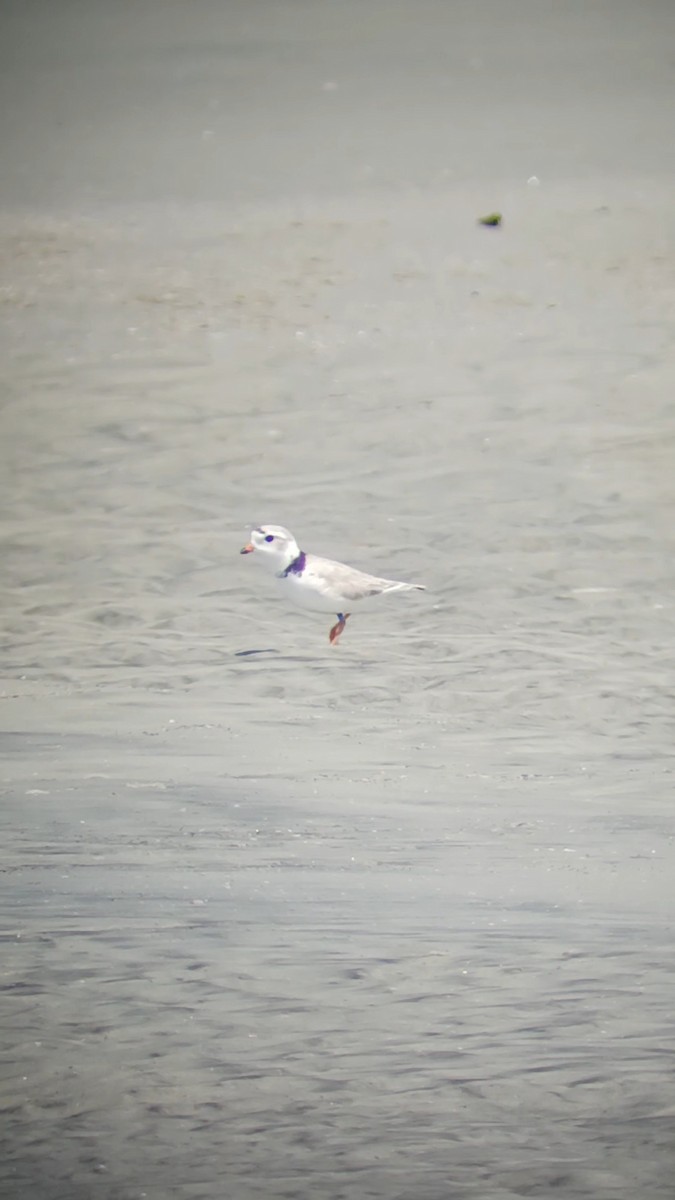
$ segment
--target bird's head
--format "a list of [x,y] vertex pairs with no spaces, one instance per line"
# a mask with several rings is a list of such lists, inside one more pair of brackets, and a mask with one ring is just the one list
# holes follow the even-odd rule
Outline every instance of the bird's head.
[[285,528],[273,525],[262,525],[251,530],[251,540],[241,549],[240,554],[247,554],[255,551],[261,563],[275,573],[280,573],[286,570],[300,553],[298,545],[292,534]]

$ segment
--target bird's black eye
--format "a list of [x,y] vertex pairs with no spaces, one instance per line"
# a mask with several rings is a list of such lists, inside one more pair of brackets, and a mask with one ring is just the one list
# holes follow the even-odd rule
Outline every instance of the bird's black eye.
[[274,541],[274,535],[266,535],[265,537],[265,541],[269,543],[273,541]]

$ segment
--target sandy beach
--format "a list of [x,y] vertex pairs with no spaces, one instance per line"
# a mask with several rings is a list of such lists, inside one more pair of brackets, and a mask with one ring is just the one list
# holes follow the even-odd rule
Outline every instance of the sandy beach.
[[[2,351],[2,863],[0,1013],[0,1193],[11,1200],[671,1200],[675,1175],[675,836],[675,566],[674,5],[656,0],[472,0],[400,2],[13,0],[0,16],[0,347]],[[260,520],[289,526],[303,547],[428,587],[353,616],[338,647],[328,646],[329,619],[284,608],[269,579],[237,551]]]

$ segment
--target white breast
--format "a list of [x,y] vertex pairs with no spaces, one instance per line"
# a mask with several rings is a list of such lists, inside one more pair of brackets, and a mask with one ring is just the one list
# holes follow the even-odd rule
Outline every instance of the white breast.
[[311,575],[307,570],[301,575],[292,573],[277,580],[281,592],[286,600],[306,610],[334,614],[344,611],[345,599],[318,578]]

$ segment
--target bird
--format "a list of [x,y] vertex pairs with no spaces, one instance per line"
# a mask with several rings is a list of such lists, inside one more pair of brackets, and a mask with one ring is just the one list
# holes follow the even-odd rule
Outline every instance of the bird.
[[274,575],[281,590],[291,602],[306,610],[335,613],[338,619],[329,631],[329,642],[334,646],[343,632],[353,606],[381,595],[399,591],[425,590],[425,585],[408,583],[374,576],[360,571],[345,564],[302,551],[293,535],[286,528],[275,525],[261,525],[251,530],[250,541],[239,550],[241,555],[255,552],[262,565]]

